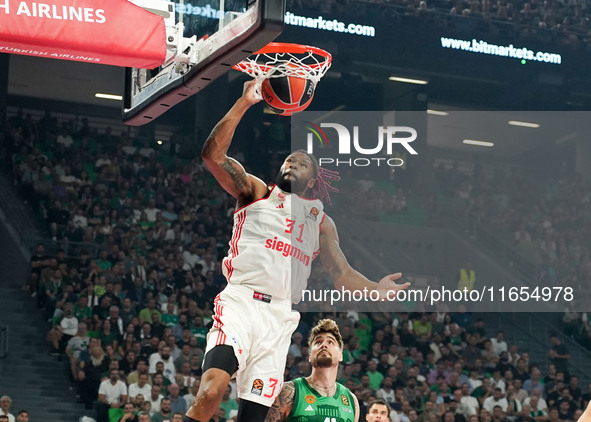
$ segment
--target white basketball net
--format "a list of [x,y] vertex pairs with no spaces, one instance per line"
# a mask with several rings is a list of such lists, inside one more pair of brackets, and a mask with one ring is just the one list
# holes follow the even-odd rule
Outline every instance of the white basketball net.
[[316,85],[318,81],[322,78],[330,67],[331,63],[331,57],[328,53],[325,57],[308,49],[305,53],[291,53],[287,52],[273,53],[256,53],[234,66],[234,68],[250,75],[260,84],[264,79],[288,76],[292,76],[311,80]]

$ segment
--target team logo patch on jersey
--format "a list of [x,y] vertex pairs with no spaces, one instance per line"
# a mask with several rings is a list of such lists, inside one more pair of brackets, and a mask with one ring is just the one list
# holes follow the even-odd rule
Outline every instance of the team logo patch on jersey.
[[312,395],[307,395],[305,399],[307,403],[312,404],[315,402],[315,397]]
[[347,396],[343,394],[341,396],[341,400],[343,404],[343,405],[348,406],[349,406],[349,401]]
[[317,221],[317,217],[319,213],[319,210],[315,207],[313,207],[310,211],[309,215],[307,215],[315,221]]
[[260,379],[255,379],[252,385],[251,392],[253,394],[257,394],[255,395],[261,396],[264,384],[262,380]]
[[267,294],[265,294],[258,292],[254,292],[253,295],[253,299],[261,301],[266,303],[270,303],[272,299],[272,296]]
[[308,405],[305,409],[305,411],[314,411],[313,407],[310,405]]
[[287,195],[285,193],[279,192],[278,194],[278,198],[280,201],[284,201],[286,199]]

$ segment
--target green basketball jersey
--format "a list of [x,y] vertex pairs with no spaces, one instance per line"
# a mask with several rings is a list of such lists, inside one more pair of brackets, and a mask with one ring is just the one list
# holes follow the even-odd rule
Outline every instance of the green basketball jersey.
[[286,422],[353,422],[355,419],[355,407],[352,395],[349,389],[338,383],[335,395],[331,397],[326,397],[321,395],[313,388],[308,383],[305,378],[298,378],[293,381],[295,390],[294,404]]

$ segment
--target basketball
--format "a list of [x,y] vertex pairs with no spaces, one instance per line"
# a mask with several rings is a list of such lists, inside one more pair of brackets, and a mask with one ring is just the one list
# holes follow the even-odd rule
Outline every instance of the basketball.
[[308,107],[314,95],[315,84],[309,79],[292,76],[281,76],[283,77],[266,78],[261,85],[261,94],[263,99],[269,108],[276,113],[281,115],[288,116],[296,112],[302,111]]

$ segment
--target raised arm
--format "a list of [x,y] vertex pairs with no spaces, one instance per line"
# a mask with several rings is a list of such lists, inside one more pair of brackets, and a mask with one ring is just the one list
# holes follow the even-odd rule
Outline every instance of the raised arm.
[[350,290],[362,290],[366,288],[369,290],[379,290],[381,295],[385,295],[387,290],[403,290],[411,284],[407,282],[403,284],[397,285],[394,281],[401,277],[402,273],[397,273],[389,275],[381,279],[379,283],[372,282],[350,266],[340,247],[337,230],[333,220],[326,215],[322,223],[320,237],[320,257],[323,265],[334,281],[335,287],[339,288],[343,287]]
[[230,110],[214,128],[205,143],[202,152],[202,158],[204,163],[223,188],[230,194],[238,200],[238,205],[242,206],[261,198],[267,193],[267,187],[263,181],[247,173],[241,164],[226,154],[231,143],[236,128],[247,110],[260,100],[255,94],[254,81],[245,83],[243,93]]
[[275,400],[266,417],[264,422],[282,422],[286,420],[290,413],[294,404],[295,392],[295,388],[293,382],[289,381],[284,384],[280,393]]

